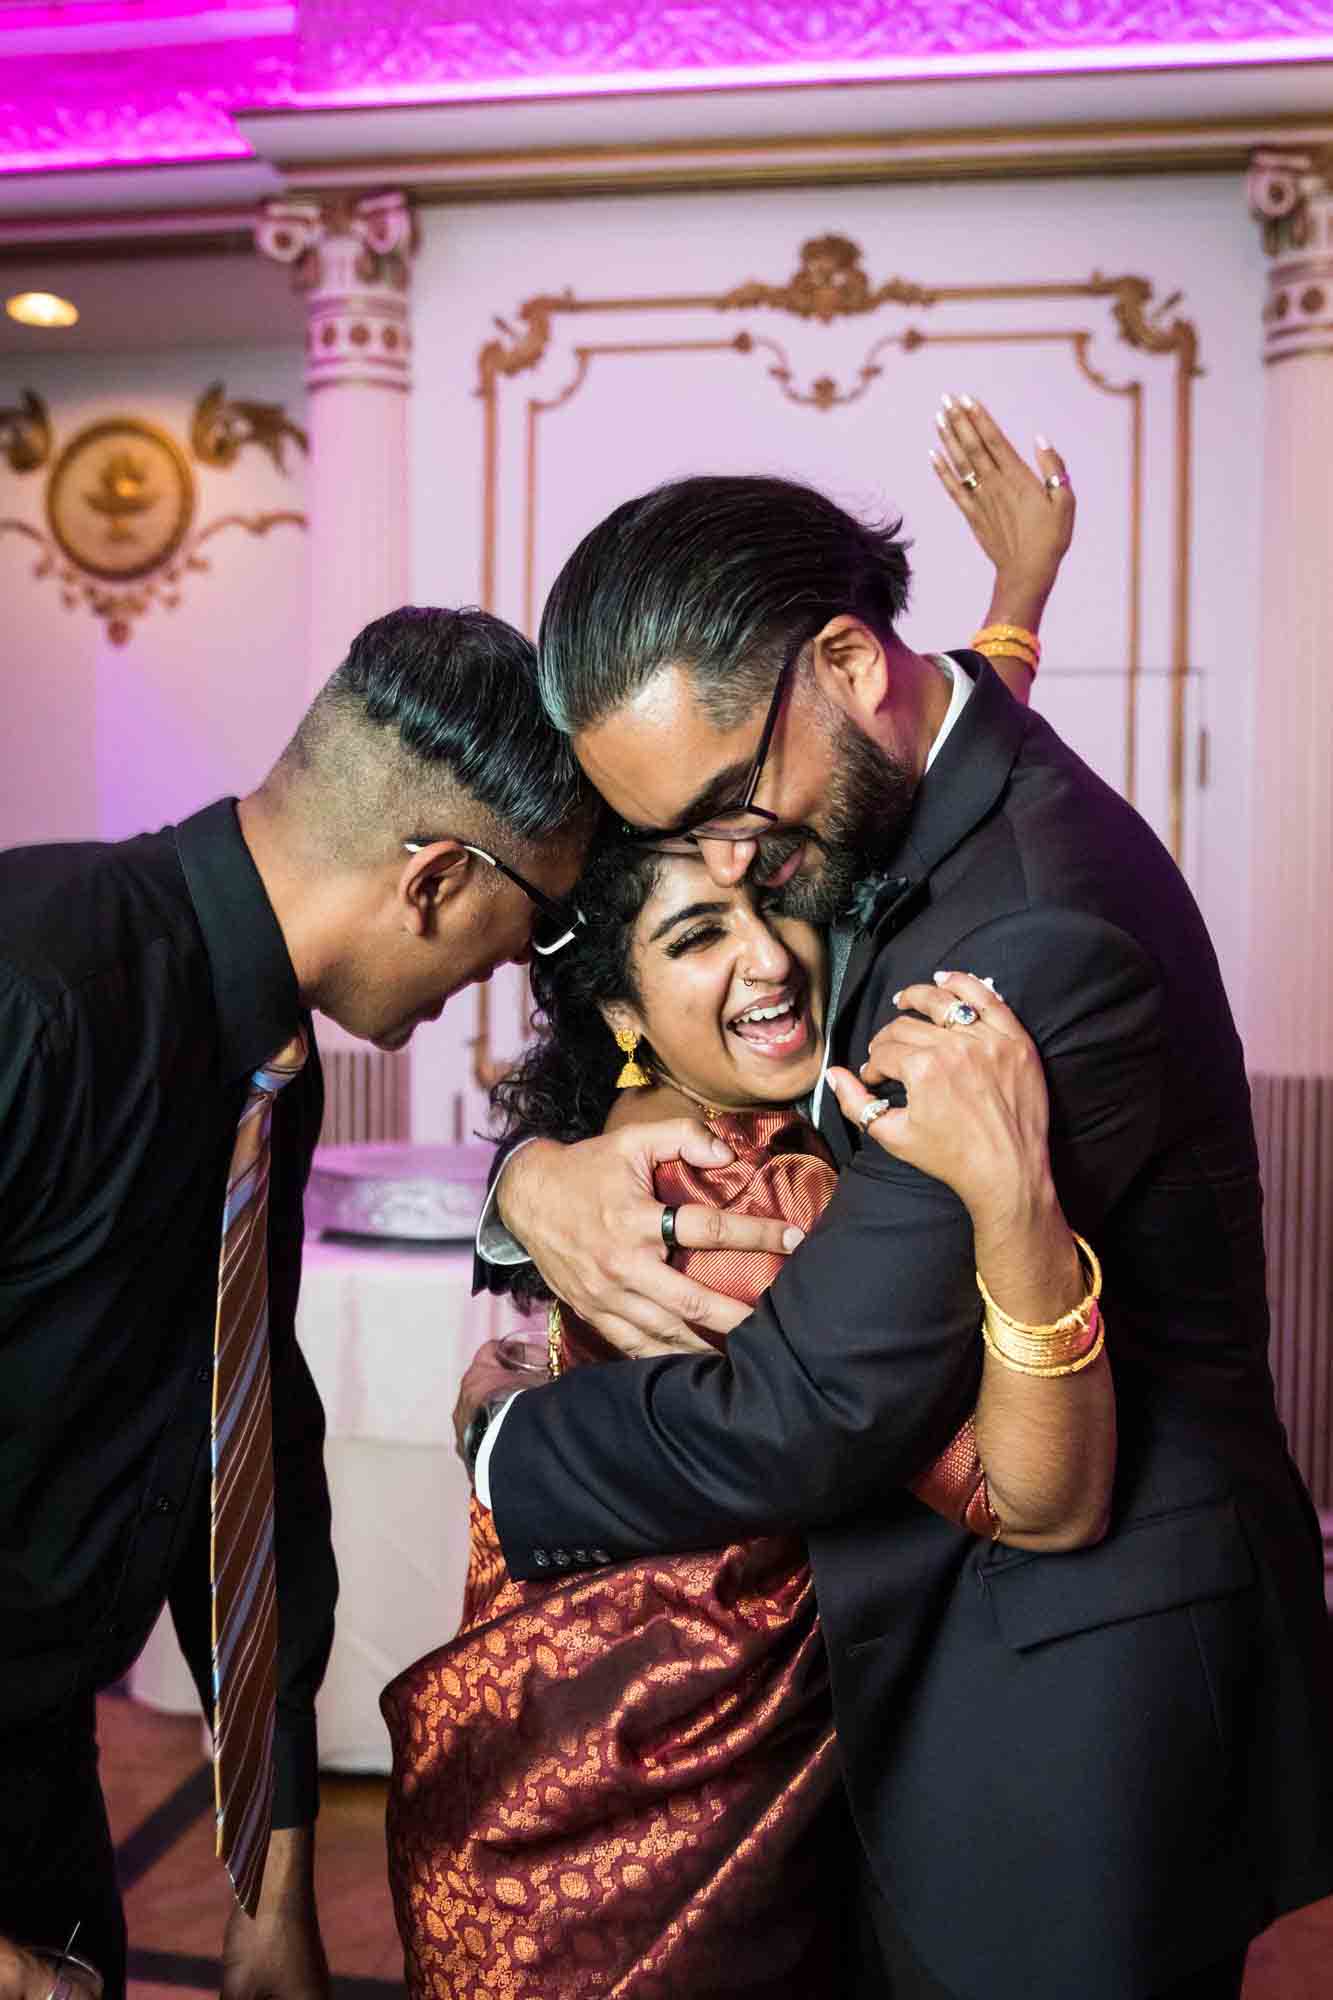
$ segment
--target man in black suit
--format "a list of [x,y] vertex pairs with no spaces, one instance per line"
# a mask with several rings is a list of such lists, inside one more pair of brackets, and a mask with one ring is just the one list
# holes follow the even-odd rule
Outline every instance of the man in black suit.
[[[1247,1941],[1281,1912],[1333,1890],[1333,1709],[1317,1523],[1284,1441],[1269,1376],[1259,1185],[1243,1060],[1208,935],[1184,881],[1149,829],[1033,714],[1016,705],[980,656],[919,657],[895,636],[908,570],[896,533],[868,529],[811,491],[774,480],[686,480],[621,508],[583,541],[555,585],[540,635],[545,706],[614,810],[661,843],[693,842],[719,883],[753,873],[789,912],[833,923],[834,1058],[858,1066],[902,987],[946,968],[993,977],[1042,1049],[1052,1098],[1052,1158],[1063,1211],[1101,1253],[1120,1435],[1115,1515],[1105,1542],[1080,1554],[1037,1556],[978,1542],[931,1514],[903,1490],[974,1403],[981,1355],[968,1220],[952,1193],[862,1142],[826,1089],[817,1116],[844,1169],[827,1214],[720,1356],[660,1357],[678,1323],[716,1310],[649,1255],[662,1213],[613,1140],[532,1144],[503,1168],[499,1215],[558,1294],[630,1352],[659,1351],[632,1366],[584,1370],[506,1401],[484,1368],[466,1390],[480,1484],[517,1577],[798,1527],[808,1538],[829,1652],[846,1779],[866,1858],[865,1903],[884,1965],[878,1990],[922,2000],[1220,2000],[1239,1993]],[[954,444],[982,481],[1004,442],[961,419]],[[865,1093],[843,1072],[837,1097],[854,1114]]]
[[0,855],[0,2000],[41,2000],[85,1986],[35,1948],[58,1953],[72,1932],[111,2000],[126,1991],[126,1930],[97,1765],[95,1695],[127,1671],[167,1600],[206,1709],[214,1699],[210,1462],[223,1213],[239,1119],[254,1106],[250,1076],[303,1031],[311,1053],[273,1108],[268,1183],[267,1390],[255,1426],[271,1425],[278,1655],[255,1713],[273,1731],[272,1790],[261,1782],[255,1811],[271,1829],[254,1916],[232,1906],[221,1987],[226,2000],[323,2000],[330,1989],[314,1904],[315,1701],[331,1642],[336,1591],[319,1397],[295,1339],[304,1187],[324,1103],[309,1014],[315,1007],[384,1049],[397,1049],[457,991],[570,921],[558,899],[579,872],[588,819],[573,762],[541,715],[530,642],[485,614],[407,608],[361,633],[269,776],[244,800],[221,799],[176,827],[115,844],[35,846]]

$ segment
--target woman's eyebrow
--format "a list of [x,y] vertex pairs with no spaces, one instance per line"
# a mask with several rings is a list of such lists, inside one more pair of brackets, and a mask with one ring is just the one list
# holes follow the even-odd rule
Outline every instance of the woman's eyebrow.
[[680,924],[702,915],[725,913],[729,906],[726,902],[714,900],[709,902],[697,902],[684,906],[663,920],[651,934],[648,943],[655,943]]

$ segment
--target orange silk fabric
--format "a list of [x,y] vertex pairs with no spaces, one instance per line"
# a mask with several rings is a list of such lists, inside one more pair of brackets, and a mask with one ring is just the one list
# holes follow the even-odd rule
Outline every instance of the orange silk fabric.
[[[413,2000],[710,2000],[742,1989],[751,2000],[802,2000],[828,1989],[843,1920],[830,1831],[839,1788],[827,1669],[803,1543],[776,1535],[697,1555],[650,1558],[522,1584],[509,1579],[490,1515],[473,1501],[471,1558],[460,1635],[398,1676],[381,1699],[395,1754],[388,1817],[390,1878]],[[737,1153],[734,1165],[706,1173],[673,1164],[658,1173],[661,1198],[777,1215],[810,1228],[837,1178],[816,1134],[786,1111],[709,1120]],[[969,1426],[914,1491],[957,1521],[971,1515],[984,1491]],[[760,1254],[685,1252],[677,1260],[710,1286],[752,1303],[781,1260]],[[565,1368],[612,1359],[599,1335],[569,1317],[562,1342]]]
[[[729,1168],[699,1170],[682,1161],[666,1162],[657,1172],[656,1191],[665,1203],[701,1202],[737,1213],[778,1216],[808,1232],[827,1204],[836,1183],[836,1169],[819,1135],[787,1108],[770,1112],[709,1117],[710,1127],[732,1147],[737,1157]],[[990,1504],[972,1418],[968,1418],[938,1458],[909,1487],[925,1505],[982,1538],[992,1539],[999,1525]],[[774,1279],[784,1260],[776,1254],[696,1250],[677,1253],[672,1262],[710,1289],[752,1304]],[[602,1357],[610,1351],[598,1341]]]

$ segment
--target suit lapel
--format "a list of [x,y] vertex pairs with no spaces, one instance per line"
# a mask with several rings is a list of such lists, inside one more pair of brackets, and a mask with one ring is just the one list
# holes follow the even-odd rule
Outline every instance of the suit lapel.
[[[932,871],[990,814],[1007,783],[1027,726],[1027,713],[1010,695],[985,658],[967,650],[950,655],[971,673],[977,685],[935,763],[921,781],[904,837],[887,870],[898,878],[898,888],[873,927],[856,940],[840,986],[836,1020],[830,1024],[834,1061],[846,1065],[850,1032],[864,985],[885,946],[929,904]],[[824,1091],[819,1128],[842,1167],[852,1159],[855,1146],[832,1091]]]

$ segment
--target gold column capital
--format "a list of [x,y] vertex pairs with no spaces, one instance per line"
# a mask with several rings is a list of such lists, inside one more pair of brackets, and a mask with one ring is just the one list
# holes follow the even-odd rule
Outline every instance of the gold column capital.
[[410,262],[418,241],[415,215],[407,196],[401,190],[366,196],[335,195],[321,200],[273,200],[262,205],[255,220],[255,241],[259,253],[291,268],[295,287],[307,296],[307,387],[313,389],[351,383],[379,385],[404,392],[410,386],[408,304]]
[[1263,311],[1265,366],[1303,355],[1333,355],[1333,146],[1305,149],[1258,149],[1252,157],[1246,186],[1251,213],[1261,226],[1264,247],[1269,259],[1267,295]]

